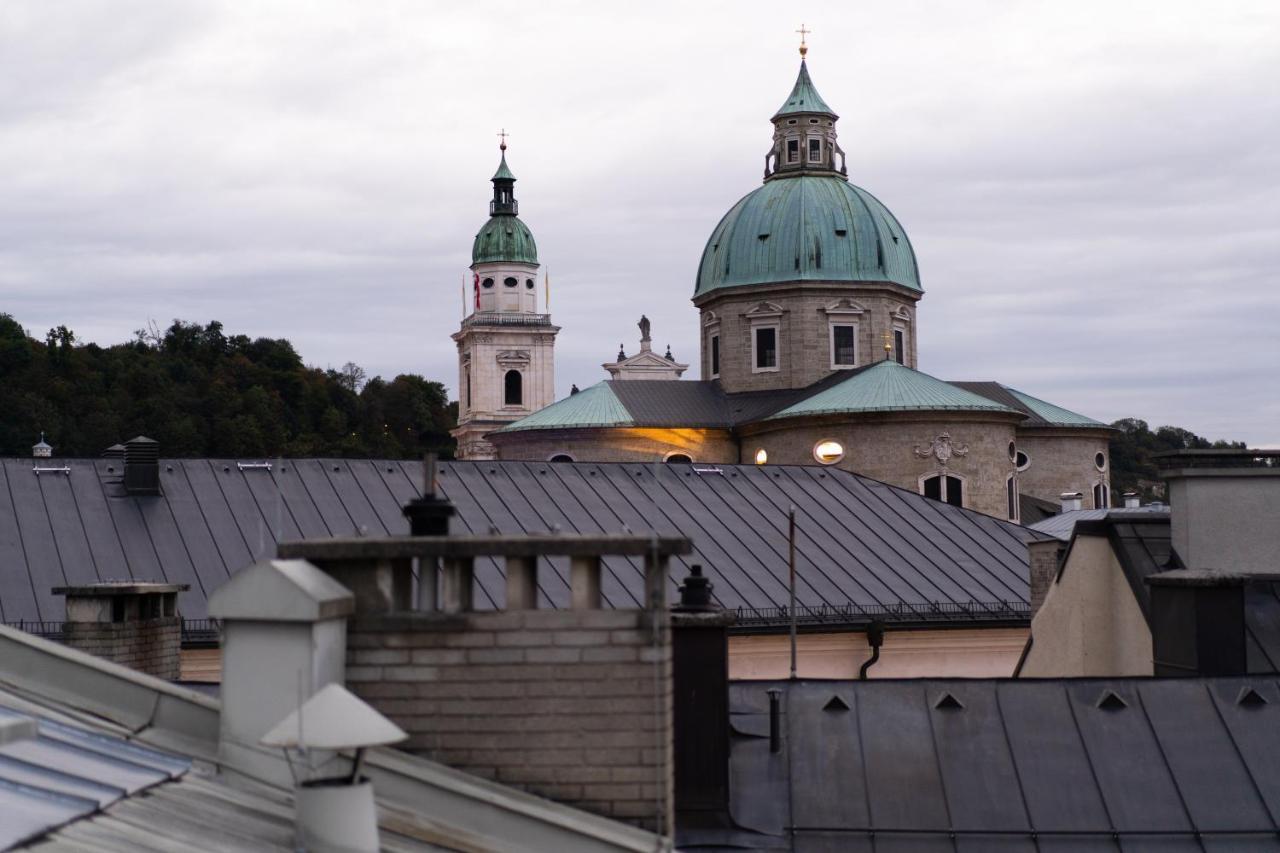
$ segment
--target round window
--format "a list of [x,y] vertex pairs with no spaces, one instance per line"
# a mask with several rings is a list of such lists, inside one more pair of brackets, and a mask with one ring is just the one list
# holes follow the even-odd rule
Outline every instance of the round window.
[[517,286],[518,282],[516,278],[512,277],[504,278],[504,285],[509,288],[513,288]]
[[528,290],[533,290],[535,286],[533,279],[526,279],[525,285]]
[[822,464],[827,465],[833,464],[840,461],[843,457],[845,453],[843,445],[837,441],[833,440],[822,440],[814,446],[813,453],[815,460]]
[[1011,461],[1016,461],[1017,457],[1016,444],[1012,440],[1008,445],[1008,454]]
[[487,278],[483,280],[482,284],[484,288],[492,288],[494,285],[494,280],[491,278]]
[[1094,464],[1098,470],[1105,470],[1106,466],[1106,455],[1102,452],[1095,453]]
[[760,465],[766,464],[768,460],[768,452],[763,448],[761,448],[756,451],[754,458],[755,464]]
[[1014,459],[1017,471],[1024,471],[1029,467],[1030,461],[1028,455],[1018,450]]

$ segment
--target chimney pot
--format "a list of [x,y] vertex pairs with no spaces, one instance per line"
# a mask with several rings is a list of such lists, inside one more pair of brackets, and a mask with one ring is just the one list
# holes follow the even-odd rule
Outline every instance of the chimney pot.
[[1140,498],[1138,494],[1131,492],[1127,492],[1123,494],[1124,504],[1124,508],[1129,509],[1140,508],[1141,504]]
[[1064,493],[1060,494],[1061,508],[1061,512],[1067,512],[1076,511],[1082,509],[1083,503],[1083,494],[1079,492]]

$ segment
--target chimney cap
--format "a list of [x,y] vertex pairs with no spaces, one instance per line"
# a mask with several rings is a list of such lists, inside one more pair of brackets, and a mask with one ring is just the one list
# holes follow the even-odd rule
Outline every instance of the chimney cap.
[[364,748],[399,743],[409,736],[399,727],[341,685],[334,682],[324,687],[273,727],[260,740],[261,745],[285,748],[306,748],[334,750]]
[[108,581],[99,583],[80,585],[58,586],[51,589],[51,594],[80,597],[103,597],[146,594],[175,593],[189,591],[190,584],[138,581]]
[[209,596],[208,613],[213,618],[285,622],[311,622],[345,617],[354,612],[354,597],[350,590],[309,562],[301,559],[265,559],[239,571]]
[[138,435],[123,444],[127,445],[150,444],[154,445],[159,443],[157,441],[148,437],[142,435]]
[[1149,575],[1143,580],[1150,586],[1209,587],[1231,587],[1240,586],[1252,582],[1271,582],[1280,581],[1280,573],[1231,572],[1208,569],[1178,569]]

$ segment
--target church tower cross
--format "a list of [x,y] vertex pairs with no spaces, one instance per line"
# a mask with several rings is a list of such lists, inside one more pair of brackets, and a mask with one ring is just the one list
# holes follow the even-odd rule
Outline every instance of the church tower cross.
[[806,56],[807,52],[806,36],[812,33],[812,30],[807,29],[803,23],[799,29],[795,31],[795,32],[801,35],[801,41],[799,51],[802,58]]

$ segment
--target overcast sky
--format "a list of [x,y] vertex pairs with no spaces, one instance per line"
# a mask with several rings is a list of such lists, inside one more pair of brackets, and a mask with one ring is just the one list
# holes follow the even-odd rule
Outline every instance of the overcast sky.
[[1280,445],[1280,10],[1276,2],[812,2],[780,19],[778,3],[525,3],[110,0],[3,0],[0,12],[0,305],[37,336],[59,323],[100,344],[124,341],[149,320],[221,320],[229,332],[290,338],[308,363],[324,367],[355,361],[372,374],[420,373],[456,389],[455,332],[472,238],[486,217],[499,128],[506,127],[522,214],[551,273],[559,394],[597,382],[621,341],[634,352],[639,314],[651,317],[655,342],[697,367],[697,313],[689,301],[702,245],[725,210],[759,184],[773,115],[797,74],[796,27],[810,26],[810,72],[834,110],[852,181],[876,194],[901,220],[918,254],[925,294],[919,310],[921,369],[946,379],[996,380],[1106,421],[1128,415],[1261,445]]

